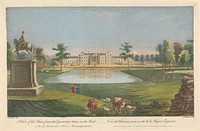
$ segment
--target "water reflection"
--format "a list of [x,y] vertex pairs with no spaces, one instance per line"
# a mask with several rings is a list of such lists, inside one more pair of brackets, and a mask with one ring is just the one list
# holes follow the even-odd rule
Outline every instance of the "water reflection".
[[129,75],[118,70],[104,69],[75,69],[77,70],[72,70],[64,73],[55,77],[48,79],[47,83],[130,83],[137,82],[141,82],[143,81],[139,78]]
[[81,69],[83,70],[78,70],[78,75],[80,78],[95,77],[112,77],[112,70],[106,69]]

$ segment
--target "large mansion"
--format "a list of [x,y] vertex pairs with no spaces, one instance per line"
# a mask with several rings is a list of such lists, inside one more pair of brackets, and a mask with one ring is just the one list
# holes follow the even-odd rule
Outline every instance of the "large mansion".
[[[125,64],[126,62],[122,57],[116,56],[112,56],[112,54],[108,52],[82,52],[77,56],[72,56],[69,58],[64,60],[64,65],[103,65],[120,64]],[[134,62],[132,61],[134,60],[130,59],[130,64]]]

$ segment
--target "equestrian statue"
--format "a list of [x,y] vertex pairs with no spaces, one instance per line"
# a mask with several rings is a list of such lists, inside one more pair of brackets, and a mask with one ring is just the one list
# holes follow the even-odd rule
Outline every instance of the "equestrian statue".
[[17,56],[19,56],[19,51],[24,50],[26,50],[29,54],[32,53],[33,53],[34,48],[32,44],[30,42],[26,42],[25,33],[26,32],[22,31],[22,34],[20,38],[18,39],[20,40],[14,39],[15,47],[15,51],[13,51],[17,53]]

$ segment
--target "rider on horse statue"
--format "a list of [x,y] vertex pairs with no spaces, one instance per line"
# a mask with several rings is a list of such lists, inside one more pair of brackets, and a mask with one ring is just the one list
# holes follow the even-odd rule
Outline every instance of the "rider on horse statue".
[[19,45],[19,49],[22,49],[20,48],[26,46],[26,39],[24,34],[26,33],[23,31],[22,32],[21,38],[20,36],[18,43],[19,43],[18,47]]
[[34,48],[31,43],[26,41],[25,34],[24,30],[23,32],[22,30],[22,34],[20,38],[18,39],[20,40],[14,39],[15,46],[16,48],[14,52],[16,52],[18,57],[19,53],[19,51],[24,50],[26,50],[29,54],[30,52],[33,53],[33,50]]

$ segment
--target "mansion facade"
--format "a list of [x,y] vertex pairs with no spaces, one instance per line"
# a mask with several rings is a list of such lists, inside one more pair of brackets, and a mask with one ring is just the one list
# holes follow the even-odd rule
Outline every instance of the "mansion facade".
[[[123,61],[125,60],[121,57],[117,56],[111,56],[113,55],[109,52],[82,52],[77,56],[72,56],[67,59],[64,60],[64,65],[77,65],[81,66],[88,65],[103,65],[120,64],[126,64],[127,61]],[[129,60],[130,64],[133,63],[133,60],[131,59]]]
[[84,52],[81,52],[78,56],[78,61],[79,65],[107,65],[112,64],[112,56],[109,52],[103,53],[92,53],[86,52],[88,53]]

